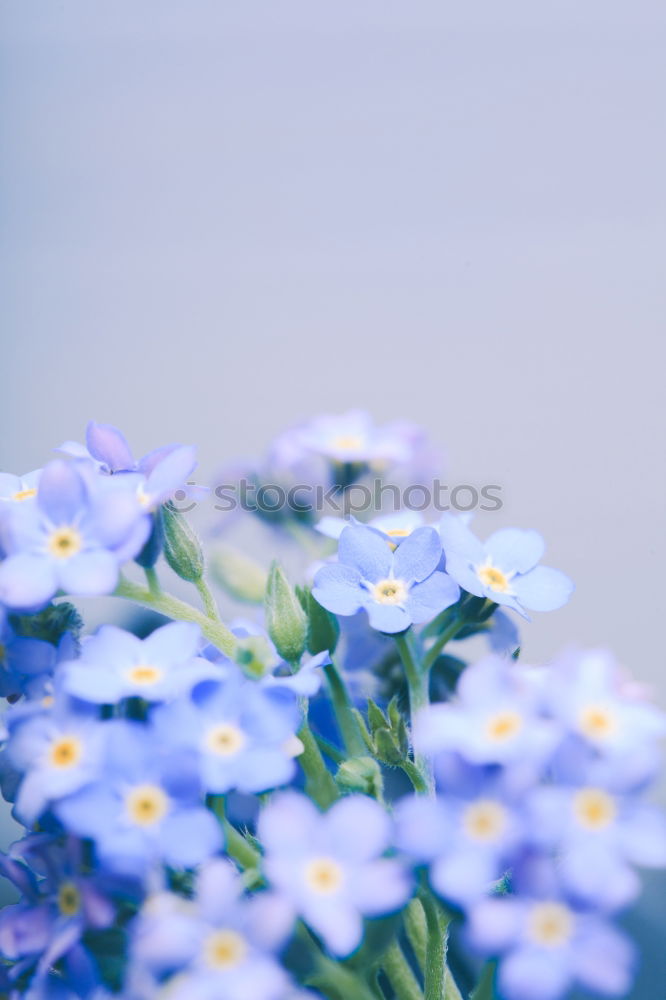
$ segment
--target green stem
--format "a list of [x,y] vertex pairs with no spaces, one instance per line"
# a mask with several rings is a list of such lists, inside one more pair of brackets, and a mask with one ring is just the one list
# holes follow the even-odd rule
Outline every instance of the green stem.
[[417,897],[410,901],[405,913],[404,922],[407,935],[410,944],[422,971],[425,971],[427,946],[427,926],[425,914],[421,900]]
[[154,567],[145,567],[144,571],[150,592],[155,596],[159,595],[162,591],[157,572]]
[[353,706],[345,683],[335,664],[332,662],[324,667],[334,712],[339,730],[349,755],[354,756],[364,755],[367,751],[360,729],[352,711]]
[[389,946],[382,957],[381,964],[395,994],[397,1000],[423,1000],[423,994],[415,975],[406,958],[398,942],[394,940]]
[[364,979],[350,968],[340,964],[322,953],[321,948],[306,925],[299,921],[296,926],[295,934],[302,952],[309,957],[312,969],[307,975],[306,984],[314,987],[332,1000],[377,1000],[374,992]]
[[208,617],[215,620],[219,620],[219,615],[216,599],[202,576],[196,583],[197,589],[201,597],[205,613]]
[[429,783],[422,773],[413,761],[407,758],[400,761],[399,767],[403,770],[410,780],[415,790],[419,794],[428,794],[429,790]]
[[429,670],[432,666],[448,642],[455,637],[457,633],[464,625],[464,619],[456,618],[440,635],[424,656],[423,664],[425,670]]
[[317,733],[314,735],[320,750],[334,763],[339,765],[347,759],[346,754],[331,742],[321,735]]
[[[410,711],[410,718],[412,729],[415,717],[419,710],[429,705],[429,671],[420,666],[414,646],[414,639],[413,634],[409,628],[408,630],[395,636],[396,645],[404,666],[409,695]],[[422,778],[428,793],[434,793],[434,781],[431,762],[421,755],[414,754],[414,766]]]
[[224,796],[216,795],[209,798],[213,811],[223,830],[225,838],[225,847],[227,854],[236,860],[243,869],[259,869],[261,862],[261,855],[229,821],[226,817]]
[[493,962],[488,962],[484,968],[477,986],[471,995],[469,1000],[493,1000],[494,996],[494,987],[495,965]]
[[297,734],[305,749],[297,758],[306,776],[306,791],[315,802],[322,808],[327,808],[340,796],[334,779],[328,770],[316,740],[306,718]]
[[424,973],[425,985],[424,992],[426,1000],[442,1000],[444,992],[446,945],[446,929],[439,906],[435,900],[429,892],[424,892],[421,898],[426,919],[427,937],[426,960]]
[[213,620],[194,607],[164,592],[157,594],[126,579],[121,577],[113,596],[123,597],[156,611],[174,620],[193,622],[199,625],[204,635],[218,648],[228,656],[233,657],[235,653],[237,644],[235,636],[221,621]]

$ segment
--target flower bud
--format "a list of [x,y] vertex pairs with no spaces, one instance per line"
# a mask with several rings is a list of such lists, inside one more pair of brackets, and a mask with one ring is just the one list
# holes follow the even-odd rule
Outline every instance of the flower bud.
[[165,504],[161,509],[161,514],[164,536],[164,555],[169,565],[179,577],[189,582],[195,583],[202,579],[204,568],[204,561],[203,552],[198,538],[183,516]]
[[326,651],[332,654],[336,647],[340,632],[340,627],[337,618],[320,605],[313,596],[310,590],[306,588],[297,588],[298,597],[308,618],[308,632],[307,647],[309,652],[313,655]]
[[354,757],[340,764],[336,777],[336,781],[340,787],[374,797],[380,797],[383,790],[383,781],[380,767],[372,757]]
[[280,566],[274,562],[269,573],[266,589],[265,606],[267,630],[280,656],[291,663],[298,663],[305,649],[308,623],[307,618],[295,593],[288,582]]
[[230,596],[239,601],[254,604],[259,604],[263,602],[267,581],[267,573],[260,565],[233,547],[225,544],[218,544],[212,554],[210,570],[215,580]]

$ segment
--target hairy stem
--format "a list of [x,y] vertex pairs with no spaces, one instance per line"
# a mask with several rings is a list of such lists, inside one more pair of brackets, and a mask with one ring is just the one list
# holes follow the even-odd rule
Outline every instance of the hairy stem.
[[366,747],[360,729],[352,711],[353,706],[345,683],[335,664],[332,662],[324,667],[326,677],[337,724],[347,750],[351,756],[360,756],[366,753]]
[[321,808],[327,808],[340,796],[334,779],[328,770],[317,742],[306,718],[297,734],[305,748],[298,758],[306,778],[306,792]]
[[381,964],[395,994],[397,1000],[423,1000],[423,994],[417,979],[403,952],[398,941],[394,940],[381,958]]
[[[396,645],[404,666],[409,695],[411,729],[418,711],[429,704],[429,671],[418,662],[418,655],[414,647],[414,637],[412,631],[408,630],[395,636]],[[414,754],[414,765],[425,783],[425,790],[429,793],[434,793],[434,782],[431,762],[421,755]]]
[[203,633],[210,642],[228,656],[234,657],[237,644],[235,636],[221,621],[214,620],[187,603],[164,592],[155,593],[126,579],[122,576],[112,596],[122,597],[158,612],[174,620],[192,622],[199,625]]

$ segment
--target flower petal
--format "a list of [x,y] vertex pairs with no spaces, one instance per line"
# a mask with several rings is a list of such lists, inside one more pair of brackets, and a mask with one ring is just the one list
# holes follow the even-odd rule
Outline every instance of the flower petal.
[[446,573],[435,571],[424,581],[416,584],[410,588],[409,595],[404,608],[413,622],[418,624],[434,618],[438,613],[456,603],[460,596],[460,589],[457,583]]
[[392,563],[391,551],[385,538],[373,529],[366,526],[348,525],[340,535],[338,554],[339,563],[352,567],[360,573],[361,577],[372,582],[376,582],[389,576]]
[[536,566],[543,554],[546,545],[541,535],[537,531],[506,528],[493,533],[487,540],[485,544],[486,553],[490,558],[493,565],[498,567],[505,573],[525,573]]
[[365,592],[360,584],[361,577],[358,570],[349,566],[338,563],[324,566],[316,574],[312,591],[314,598],[326,609],[336,614],[345,615],[354,615],[363,604]]
[[440,537],[434,528],[422,527],[415,530],[404,540],[396,550],[393,559],[393,571],[396,578],[410,581],[415,580],[420,583],[433,573],[439,563],[442,553],[442,545]]
[[574,584],[565,574],[558,570],[542,566],[538,566],[527,574],[515,577],[512,583],[512,587],[519,602],[530,610],[543,612],[557,609],[563,606],[569,599],[574,590]]

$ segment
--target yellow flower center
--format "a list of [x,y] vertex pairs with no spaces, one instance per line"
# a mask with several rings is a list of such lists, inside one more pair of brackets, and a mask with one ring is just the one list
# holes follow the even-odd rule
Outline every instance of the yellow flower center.
[[511,594],[510,577],[501,570],[488,562],[476,568],[477,575],[482,584],[488,588],[498,593]]
[[580,714],[579,721],[579,728],[586,737],[595,741],[603,741],[612,736],[617,727],[617,721],[612,711],[605,704],[587,705]]
[[332,443],[333,448],[340,451],[347,451],[351,452],[360,450],[364,444],[364,439],[359,435],[348,434],[350,435],[340,435],[333,438]]
[[82,539],[80,534],[74,527],[62,527],[54,530],[51,534],[48,541],[48,550],[55,558],[64,559],[70,558],[78,553],[82,547]]
[[317,893],[325,895],[334,893],[341,887],[344,877],[342,868],[334,859],[323,857],[310,861],[305,870],[305,880],[309,887]]
[[244,732],[238,727],[230,723],[222,723],[215,726],[208,731],[206,735],[205,742],[208,749],[214,753],[223,756],[231,756],[239,752],[246,743],[246,737]]
[[63,769],[75,766],[80,761],[83,749],[81,741],[75,736],[68,735],[60,738],[52,743],[49,753],[49,759],[52,766]]
[[160,669],[150,665],[145,665],[141,664],[130,669],[127,673],[128,678],[132,683],[142,686],[148,686],[156,683],[162,678],[163,673]]
[[59,889],[57,899],[57,905],[62,915],[67,916],[74,916],[79,912],[81,905],[81,896],[76,886],[70,882],[64,882]]
[[594,788],[585,788],[580,790],[575,794],[573,804],[574,815],[579,824],[589,831],[598,831],[607,828],[614,820],[617,814],[617,807],[614,798],[602,789]]
[[486,731],[488,738],[494,742],[500,743],[504,743],[510,740],[520,732],[523,726],[523,718],[518,712],[511,710],[506,710],[490,717],[487,721],[486,726]]
[[17,491],[12,495],[11,500],[18,502],[22,502],[33,497],[37,494],[36,488],[30,488],[26,489]]
[[205,960],[210,967],[219,970],[226,970],[237,966],[243,961],[247,954],[248,948],[245,938],[237,932],[232,930],[219,930],[210,934],[204,941],[203,949]]
[[406,599],[408,594],[408,589],[404,581],[397,579],[384,579],[375,584],[372,589],[372,593],[374,600],[381,604],[390,605],[402,605]]
[[159,786],[147,784],[134,787],[128,794],[125,801],[127,812],[132,822],[140,826],[151,826],[160,822],[167,813],[169,805],[168,797]]
[[491,800],[480,800],[469,805],[463,815],[463,826],[467,834],[475,840],[489,842],[498,838],[506,828],[507,822],[507,816],[506,809],[498,802]]
[[533,940],[540,945],[554,948],[564,946],[572,936],[574,925],[573,915],[568,907],[560,903],[552,902],[539,903],[533,907],[528,920],[528,933]]

